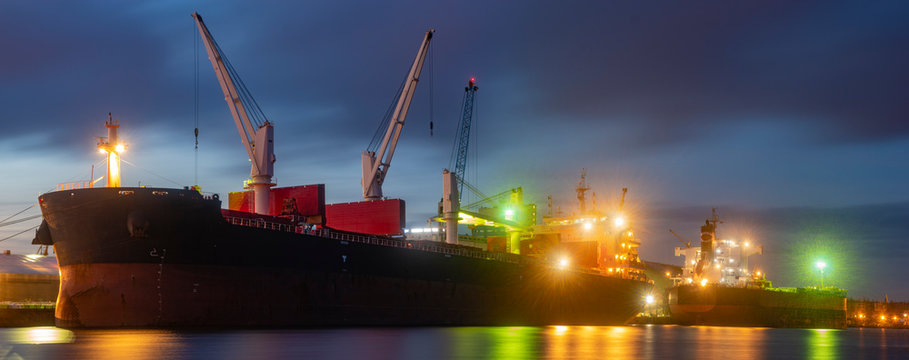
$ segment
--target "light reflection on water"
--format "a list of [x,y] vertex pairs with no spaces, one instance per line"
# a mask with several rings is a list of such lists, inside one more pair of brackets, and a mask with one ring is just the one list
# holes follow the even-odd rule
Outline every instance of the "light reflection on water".
[[548,327],[497,327],[395,328],[214,331],[126,330],[81,330],[71,331],[50,327],[0,329],[0,358],[121,359],[251,359],[268,358],[360,359],[530,359],[538,358],[561,359],[803,359],[909,358],[909,330],[874,329],[823,330],[663,326],[594,327],[590,326],[552,326]]

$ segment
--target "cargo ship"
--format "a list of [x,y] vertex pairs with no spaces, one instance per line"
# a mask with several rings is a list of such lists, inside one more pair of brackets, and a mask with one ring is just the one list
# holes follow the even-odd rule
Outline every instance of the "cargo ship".
[[737,241],[717,238],[717,225],[721,223],[714,208],[713,215],[700,229],[700,247],[691,247],[690,243],[676,249],[676,256],[685,256],[682,272],[673,276],[674,286],[668,290],[668,299],[672,322],[685,325],[741,326],[791,328],[832,328],[841,329],[846,327],[846,291],[835,287],[814,287],[792,288],[774,287],[762,272],[748,269],[748,260],[750,256],[763,253],[763,247],[747,241]]
[[564,324],[619,325],[628,321],[641,309],[641,294],[648,290],[648,282],[598,273],[516,254],[490,252],[461,246],[340,231],[324,227],[313,229],[280,218],[221,209],[221,199],[188,189],[114,187],[77,189],[47,193],[38,197],[45,220],[36,242],[53,244],[59,264],[61,281],[55,316],[58,327],[308,326],[379,325],[531,325]]
[[[550,324],[623,325],[639,312],[652,284],[644,277],[615,268],[600,271],[578,262],[567,263],[564,254],[556,258],[481,249],[436,241],[408,240],[402,236],[399,221],[396,234],[372,234],[347,231],[329,226],[362,228],[362,224],[346,222],[344,212],[372,211],[384,201],[324,205],[324,185],[269,189],[273,201],[286,205],[279,217],[239,210],[254,201],[254,191],[230,193],[232,209],[221,209],[221,198],[191,188],[109,187],[67,188],[38,196],[44,219],[33,243],[54,246],[60,272],[60,287],[54,320],[59,327],[225,327],[472,325],[546,325]],[[589,220],[570,227],[590,229]]]
[[107,156],[106,187],[94,187],[95,181],[58,185],[58,190],[38,196],[43,219],[33,244],[54,246],[60,273],[60,290],[56,301],[55,322],[60,327],[214,327],[489,325],[622,325],[640,311],[642,295],[651,289],[647,279],[598,271],[559,259],[523,255],[517,246],[501,253],[452,242],[409,240],[403,235],[405,201],[383,197],[382,188],[434,30],[427,31],[388,120],[388,131],[379,130],[377,140],[363,154],[363,201],[326,205],[323,184],[276,188],[274,181],[274,125],[265,117],[197,13],[193,16],[252,165],[245,191],[229,193],[227,210],[218,194],[204,194],[197,188],[123,187],[120,183],[120,155],[128,146],[117,137],[118,121],[109,116],[107,137],[99,138],[99,151]]

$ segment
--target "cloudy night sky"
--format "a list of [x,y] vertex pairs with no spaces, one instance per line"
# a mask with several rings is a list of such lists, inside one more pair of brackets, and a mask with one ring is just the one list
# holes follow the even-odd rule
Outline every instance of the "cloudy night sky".
[[[466,80],[475,75],[479,86],[468,179],[489,194],[520,186],[544,214],[547,194],[566,213],[577,209],[574,188],[583,167],[601,210],[614,209],[623,187],[629,187],[627,206],[643,244],[639,252],[645,260],[680,264],[672,249],[681,244],[667,231],[670,227],[692,241],[714,206],[725,223],[718,229],[722,238],[749,239],[765,246],[765,254],[751,259],[778,286],[814,286],[818,277],[807,268],[818,258],[829,259],[828,281],[849,289],[850,297],[909,300],[909,283],[905,279],[909,250],[909,6],[904,2],[779,1],[741,2],[658,1],[636,2],[309,1],[301,2],[57,2],[53,5],[6,1],[0,4],[0,115],[4,127],[0,134],[0,218],[27,208],[58,183],[85,180],[103,173],[104,157],[96,151],[94,136],[106,136],[107,112],[121,121],[121,136],[131,146],[124,156],[124,185],[180,187],[198,182],[203,191],[222,194],[239,190],[249,174],[249,162],[190,13],[197,10],[275,128],[276,178],[279,186],[324,183],[328,203],[360,201],[360,157],[403,80],[426,30],[436,28],[431,51],[384,187],[386,196],[406,199],[408,226],[424,227],[441,196],[441,170],[449,165]],[[34,253],[32,230],[0,242],[0,249]],[[200,138],[196,167],[193,138],[196,71],[198,67]],[[0,239],[27,230],[41,222],[36,219],[0,228]],[[35,206],[18,217],[40,214]]]

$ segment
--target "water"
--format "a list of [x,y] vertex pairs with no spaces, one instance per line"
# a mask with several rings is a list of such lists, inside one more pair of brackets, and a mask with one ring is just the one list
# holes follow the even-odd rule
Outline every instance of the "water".
[[344,329],[209,331],[127,330],[87,330],[71,331],[50,327],[16,328],[0,329],[0,359],[358,359],[531,359],[535,358],[566,359],[848,359],[909,358],[909,330],[881,329],[817,330],[787,329],[662,326],[579,327],[547,327],[374,328]]

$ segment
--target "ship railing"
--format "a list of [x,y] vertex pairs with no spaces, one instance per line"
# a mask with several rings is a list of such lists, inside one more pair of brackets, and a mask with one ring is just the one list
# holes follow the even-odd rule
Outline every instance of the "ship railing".
[[228,216],[223,216],[230,224],[235,225],[280,231],[289,232],[298,232],[296,227],[294,225],[271,222],[266,221],[260,218],[248,218]]
[[94,183],[90,180],[84,181],[78,181],[74,182],[60,183],[56,185],[56,191],[69,190],[77,189],[92,188]]
[[436,245],[430,242],[416,242],[401,240],[380,236],[355,234],[327,229],[310,229],[304,226],[297,226],[289,224],[270,222],[260,218],[251,218],[228,216],[223,216],[227,222],[234,225],[288,232],[314,235],[342,241],[348,241],[375,245],[413,249],[455,256],[459,256],[513,263],[530,263],[530,259],[513,254],[497,253]]
[[520,263],[526,260],[518,255],[499,253],[493,253],[482,251],[441,246],[428,242],[415,242],[393,239],[385,237],[364,235],[333,231],[329,229],[319,229],[306,232],[306,233],[337,240],[346,241],[393,247],[406,248],[455,256],[459,256],[513,263]]

